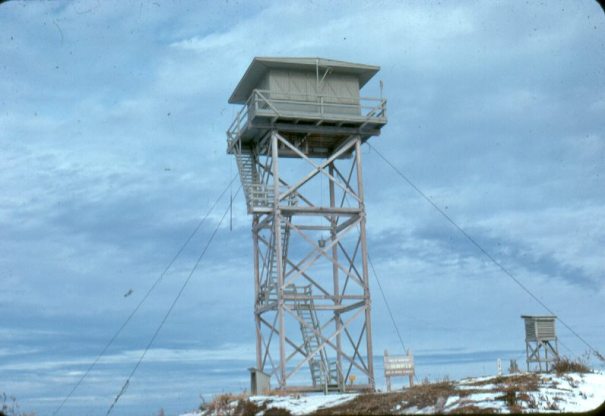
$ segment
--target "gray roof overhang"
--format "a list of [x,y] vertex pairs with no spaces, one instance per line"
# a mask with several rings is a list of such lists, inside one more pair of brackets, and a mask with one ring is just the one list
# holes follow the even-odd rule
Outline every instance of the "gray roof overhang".
[[356,75],[359,80],[359,87],[361,88],[380,70],[379,66],[360,64],[320,58],[315,58],[259,57],[255,57],[246,71],[228,100],[229,104],[244,104],[250,96],[252,92],[257,86],[269,69],[275,68],[284,69],[315,69],[317,65],[321,69],[331,68],[334,73],[349,74]]

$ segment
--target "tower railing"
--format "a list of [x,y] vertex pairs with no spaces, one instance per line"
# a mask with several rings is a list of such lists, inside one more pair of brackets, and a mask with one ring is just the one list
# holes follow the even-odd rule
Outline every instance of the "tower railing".
[[348,97],[325,94],[306,94],[273,92],[266,90],[255,89],[243,107],[238,113],[227,131],[229,150],[249,126],[249,122],[258,116],[276,118],[302,118],[336,120],[348,120],[362,124],[373,121],[380,122],[386,122],[386,99],[375,97]]

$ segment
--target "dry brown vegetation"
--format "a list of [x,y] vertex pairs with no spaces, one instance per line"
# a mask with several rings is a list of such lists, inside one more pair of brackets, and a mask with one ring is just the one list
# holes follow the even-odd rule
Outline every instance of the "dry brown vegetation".
[[254,416],[262,411],[264,416],[292,416],[288,410],[280,408],[267,408],[266,403],[258,404],[250,400],[247,393],[236,394],[226,393],[214,397],[212,401],[201,409],[207,414],[219,416]]
[[[504,402],[512,413],[520,413],[524,401],[525,407],[538,408],[530,392],[538,391],[539,383],[539,376],[535,374],[520,374],[518,375],[480,380],[464,384],[462,388],[458,388],[455,383],[448,381],[433,383],[426,382],[403,391],[388,393],[378,393],[362,395],[346,403],[326,409],[320,409],[312,415],[317,416],[340,415],[372,415],[397,413],[404,409],[414,408],[418,410],[432,405],[438,413],[444,410],[444,406],[449,397],[457,396],[459,403],[454,411],[458,414],[487,414],[499,412],[497,408],[478,407],[470,401],[465,405],[465,398],[473,394],[491,392],[503,394],[495,397],[497,401]],[[494,385],[494,387],[486,389],[486,385]],[[553,410],[557,403],[553,403]]]
[[338,415],[380,415],[393,413],[396,406],[404,402],[406,407],[411,407],[415,406],[419,409],[425,407],[435,405],[440,398],[446,399],[451,395],[457,394],[453,383],[448,381],[443,381],[436,383],[424,383],[400,392],[384,393],[373,393],[361,395],[352,400],[340,405],[326,409],[321,409],[312,414],[317,416]]
[[496,391],[503,392],[502,396],[497,396],[496,399],[505,402],[511,413],[521,413],[522,407],[523,402],[527,408],[534,409],[538,407],[533,396],[528,393],[538,391],[539,387],[539,376],[536,374],[520,374],[515,376],[503,377],[498,377],[494,379],[494,383],[498,385]]
[[[370,415],[399,414],[406,411],[413,412],[428,408],[437,413],[443,413],[453,411],[457,414],[488,414],[502,412],[503,406],[513,414],[544,409],[555,411],[560,409],[559,399],[539,394],[540,386],[556,388],[559,381],[555,378],[534,373],[523,373],[511,375],[457,382],[447,380],[431,383],[425,380],[420,384],[404,390],[387,393],[369,393],[361,394],[346,402],[332,407],[317,410],[311,415],[316,416],[341,415]],[[223,394],[216,397],[205,409],[210,414],[218,416],[253,416],[261,412],[266,416],[292,416],[288,410],[279,408],[268,408],[266,403],[251,402],[246,394],[235,395]],[[493,402],[483,400],[480,404],[471,395],[490,392]],[[578,371],[578,366],[565,364],[569,371]],[[574,379],[570,376],[562,376],[573,386]],[[447,398],[452,398],[446,409]],[[282,396],[282,392],[272,392]]]
[[572,373],[570,372],[581,373],[588,373],[591,371],[589,367],[581,359],[573,360],[567,357],[563,357],[554,362],[553,371],[559,374]]
[[27,413],[19,411],[20,407],[15,396],[10,396],[3,392],[0,395],[0,416],[35,416],[35,412]]
[[211,402],[199,409],[205,411],[208,413],[219,415],[229,415],[233,414],[235,407],[239,405],[240,402],[244,401],[248,401],[248,395],[244,393],[238,394],[228,393],[224,393],[214,397]]

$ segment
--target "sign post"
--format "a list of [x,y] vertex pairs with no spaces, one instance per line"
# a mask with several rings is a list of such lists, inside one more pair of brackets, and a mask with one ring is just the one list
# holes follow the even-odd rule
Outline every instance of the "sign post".
[[390,356],[387,349],[384,353],[384,371],[387,389],[387,393],[391,391],[391,377],[400,376],[409,376],[409,386],[413,387],[413,380],[415,373],[413,354],[408,350],[407,355],[394,356]]

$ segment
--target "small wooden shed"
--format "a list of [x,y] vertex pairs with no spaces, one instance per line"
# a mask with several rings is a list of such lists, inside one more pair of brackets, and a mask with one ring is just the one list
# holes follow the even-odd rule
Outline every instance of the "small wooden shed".
[[525,322],[525,334],[526,340],[536,341],[545,340],[556,340],[555,326],[556,316],[531,316],[523,315],[522,317]]
[[557,338],[555,328],[556,316],[552,315],[531,316],[522,314],[521,318],[524,319],[525,329],[526,359],[528,371],[542,371],[542,366],[548,372],[553,362],[559,358]]
[[250,373],[250,390],[252,395],[256,395],[267,394],[271,390],[270,385],[270,375],[265,373],[258,369],[252,367],[248,369]]

